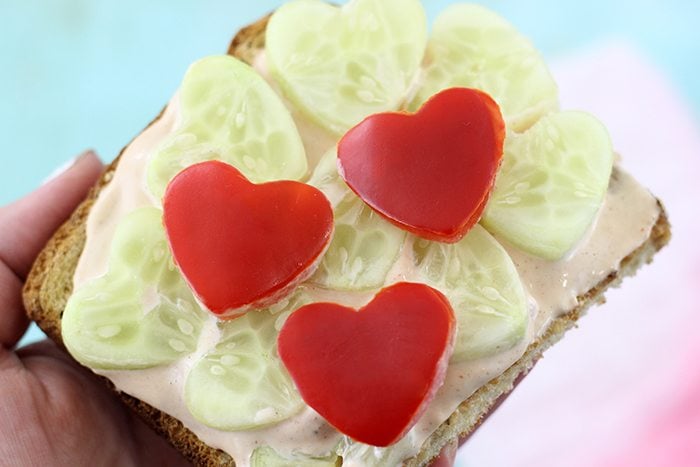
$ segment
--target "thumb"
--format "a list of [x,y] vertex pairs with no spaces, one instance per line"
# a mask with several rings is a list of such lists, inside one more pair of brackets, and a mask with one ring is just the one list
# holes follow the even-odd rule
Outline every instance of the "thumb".
[[97,180],[104,166],[93,152],[88,151],[76,159],[70,167],[59,175],[51,179],[32,193],[9,205],[0,209],[0,225],[3,229],[0,233],[0,260],[23,282],[35,258],[53,233],[69,216]]
[[94,154],[89,152],[79,157],[66,171],[47,182],[35,191],[18,201],[0,209],[0,357],[4,347],[12,348],[25,331],[28,323],[22,304],[21,289],[27,274],[36,256],[52,234],[68,217],[98,178],[103,166]]

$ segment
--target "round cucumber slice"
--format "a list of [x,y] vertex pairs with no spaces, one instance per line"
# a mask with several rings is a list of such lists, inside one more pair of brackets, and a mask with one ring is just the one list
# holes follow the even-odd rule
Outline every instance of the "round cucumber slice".
[[306,157],[300,136],[288,111],[275,93],[259,74],[247,65],[230,56],[212,56],[197,61],[188,69],[180,89],[180,118],[178,127],[162,144],[151,160],[147,175],[149,188],[158,198],[162,197],[168,183],[176,174],[189,165],[208,160],[221,160],[235,166],[252,182],[258,183],[279,179],[299,179],[306,175],[307,167]]
[[302,400],[277,354],[276,345],[277,331],[275,327],[276,316],[265,310],[249,311],[239,318],[221,324],[222,336],[220,342],[194,366],[187,378],[185,389],[185,401],[188,408],[197,420],[206,425],[217,429],[229,431],[254,429],[279,422],[297,413],[303,406]]
[[317,458],[301,455],[296,455],[291,458],[284,457],[279,454],[272,448],[267,446],[263,446],[255,449],[251,457],[251,467],[297,467],[301,466],[316,467],[335,467],[341,465],[341,460],[335,455],[324,458]]
[[423,83],[409,105],[409,110],[415,111],[431,96],[444,89],[452,87],[467,87],[479,89],[490,94],[499,105],[508,127],[515,131],[523,131],[543,115],[558,108],[558,93],[556,85],[543,59],[531,43],[503,18],[486,8],[472,4],[456,4],[444,10],[435,21],[426,54],[427,64]]
[[449,300],[457,318],[457,331],[454,351],[451,361],[456,362],[488,356],[510,349],[525,337],[528,321],[527,297],[518,273],[507,252],[487,231],[477,224],[470,231],[459,243],[445,244],[416,238],[414,245],[415,260],[423,280],[429,285],[443,292]]
[[338,174],[335,151],[330,151],[323,158],[308,182],[323,191],[334,206],[334,219],[335,229],[331,243],[320,264],[310,281],[321,287],[340,290],[363,290],[382,287],[389,271],[397,260],[406,237],[406,233],[385,220],[353,193]]
[[523,135],[509,135],[506,140],[502,167],[497,177],[494,190],[487,205],[482,222],[487,229],[527,252],[551,260],[557,260],[566,254],[583,236],[593,221],[603,202],[613,165],[614,155],[609,135],[603,125],[592,116],[581,112],[561,112],[545,117]]
[[93,368],[106,369],[136,369],[166,364],[194,351],[205,316],[172,262],[161,219],[161,211],[155,208],[141,208],[127,215],[117,228],[110,253],[108,274],[87,283],[76,291],[69,300],[62,318],[62,337],[67,348],[78,361]]
[[354,0],[339,9],[321,0],[297,0],[285,4],[272,15],[266,30],[266,55],[271,73],[289,99],[309,118],[339,136],[370,114],[398,109],[423,57],[426,40],[426,18],[420,0]]

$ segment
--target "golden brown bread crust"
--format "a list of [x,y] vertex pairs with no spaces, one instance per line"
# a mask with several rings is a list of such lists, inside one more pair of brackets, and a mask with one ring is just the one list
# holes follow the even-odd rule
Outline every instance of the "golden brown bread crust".
[[241,29],[234,37],[231,42],[227,51],[228,54],[234,56],[247,63],[252,65],[256,54],[265,47],[265,33],[271,14],[269,14],[253,23]]
[[[640,266],[651,261],[655,253],[668,243],[670,236],[670,227],[663,207],[659,201],[660,213],[648,239],[635,251],[622,260],[619,271],[612,273],[586,293],[578,297],[578,306],[564,315],[554,319],[544,335],[530,345],[524,355],[507,370],[478,390],[458,407],[451,417],[439,427],[425,443],[417,456],[406,461],[407,466],[423,466],[438,454],[442,447],[456,438],[470,435],[485,418],[512,389],[517,380],[528,372],[546,349],[562,338],[565,332],[575,326],[577,321],[592,304],[604,302],[603,292],[609,287],[617,286],[623,277],[633,275]],[[85,242],[85,230],[88,214],[101,189],[110,182],[119,161],[118,156],[106,169],[99,181],[65,224],[60,227],[37,258],[24,287],[24,302],[27,313],[51,339],[63,346],[60,327],[63,310],[72,291],[73,275]],[[211,465],[234,466],[234,461],[229,455],[202,442],[178,420],[143,402],[117,390],[108,379],[96,375],[119,395],[126,405],[135,411],[155,430],[162,435],[185,456],[197,465]],[[231,43],[227,53],[251,64],[257,52],[264,47],[265,30],[270,15],[240,30]]]
[[567,331],[576,326],[577,321],[593,304],[601,304],[605,302],[604,292],[609,288],[619,286],[623,278],[634,275],[641,266],[651,262],[655,254],[669,242],[671,233],[666,213],[662,203],[657,199],[659,215],[646,241],[621,261],[619,270],[611,273],[592,288],[577,297],[578,305],[565,314],[554,319],[544,334],[531,344],[521,358],[504,372],[479,389],[460,405],[450,418],[439,427],[424,444],[419,454],[405,464],[409,467],[423,465],[438,454],[443,445],[456,437],[461,438],[471,435],[485,418],[514,387],[521,378],[526,375],[546,350],[562,338]]

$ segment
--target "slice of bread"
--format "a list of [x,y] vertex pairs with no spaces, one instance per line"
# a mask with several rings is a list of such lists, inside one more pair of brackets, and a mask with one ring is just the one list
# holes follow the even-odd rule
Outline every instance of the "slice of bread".
[[[578,297],[578,305],[553,320],[543,334],[530,344],[523,356],[504,372],[480,388],[461,404],[453,414],[427,439],[418,455],[405,461],[406,466],[425,466],[447,444],[471,434],[485,418],[513,388],[516,383],[530,370],[546,349],[562,338],[565,332],[575,326],[577,321],[591,305],[604,302],[604,293],[607,288],[618,285],[624,277],[633,275],[640,266],[651,261],[653,257],[670,239],[670,227],[661,202],[658,217],[647,239],[634,251],[621,261],[619,269]],[[119,161],[119,156],[106,170],[98,183],[69,219],[54,235],[36,260],[24,288],[24,303],[28,314],[50,338],[62,345],[61,334],[61,316],[72,290],[73,276],[86,239],[86,221],[91,208],[102,188],[110,182]],[[96,376],[104,380],[105,384],[117,392],[127,406],[134,410],[154,429],[166,438],[191,461],[199,465],[235,465],[234,460],[227,454],[202,442],[178,420],[143,402],[117,390],[108,379]],[[231,42],[228,53],[250,64],[264,47],[265,31],[269,16],[241,30]]]

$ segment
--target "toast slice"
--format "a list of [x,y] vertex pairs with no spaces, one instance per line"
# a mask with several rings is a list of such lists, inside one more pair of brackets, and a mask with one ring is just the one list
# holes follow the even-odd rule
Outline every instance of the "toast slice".
[[[487,383],[462,402],[449,418],[432,433],[416,456],[405,461],[405,466],[423,466],[436,456],[445,445],[470,435],[486,417],[508,394],[522,377],[526,375],[541,356],[544,351],[560,339],[592,305],[605,302],[604,293],[608,288],[619,285],[624,277],[633,275],[643,264],[651,262],[654,256],[670,240],[670,226],[661,202],[657,200],[659,208],[657,218],[646,240],[620,262],[620,267],[578,297],[577,305],[551,321],[544,333],[531,343],[523,355],[504,372]],[[55,233],[37,259],[24,287],[24,303],[28,314],[49,337],[61,345],[61,316],[72,290],[74,273],[86,240],[86,222],[92,206],[102,189],[109,184],[119,163],[121,154],[107,168],[98,183],[65,224]],[[136,412],[154,429],[163,436],[186,457],[197,465],[236,465],[230,455],[201,441],[177,419],[119,390],[106,378],[97,375],[120,396],[124,403]],[[268,16],[240,30],[232,41],[227,53],[251,64],[264,47]],[[613,174],[611,186],[620,175],[616,170]],[[161,118],[162,112],[151,124]]]

